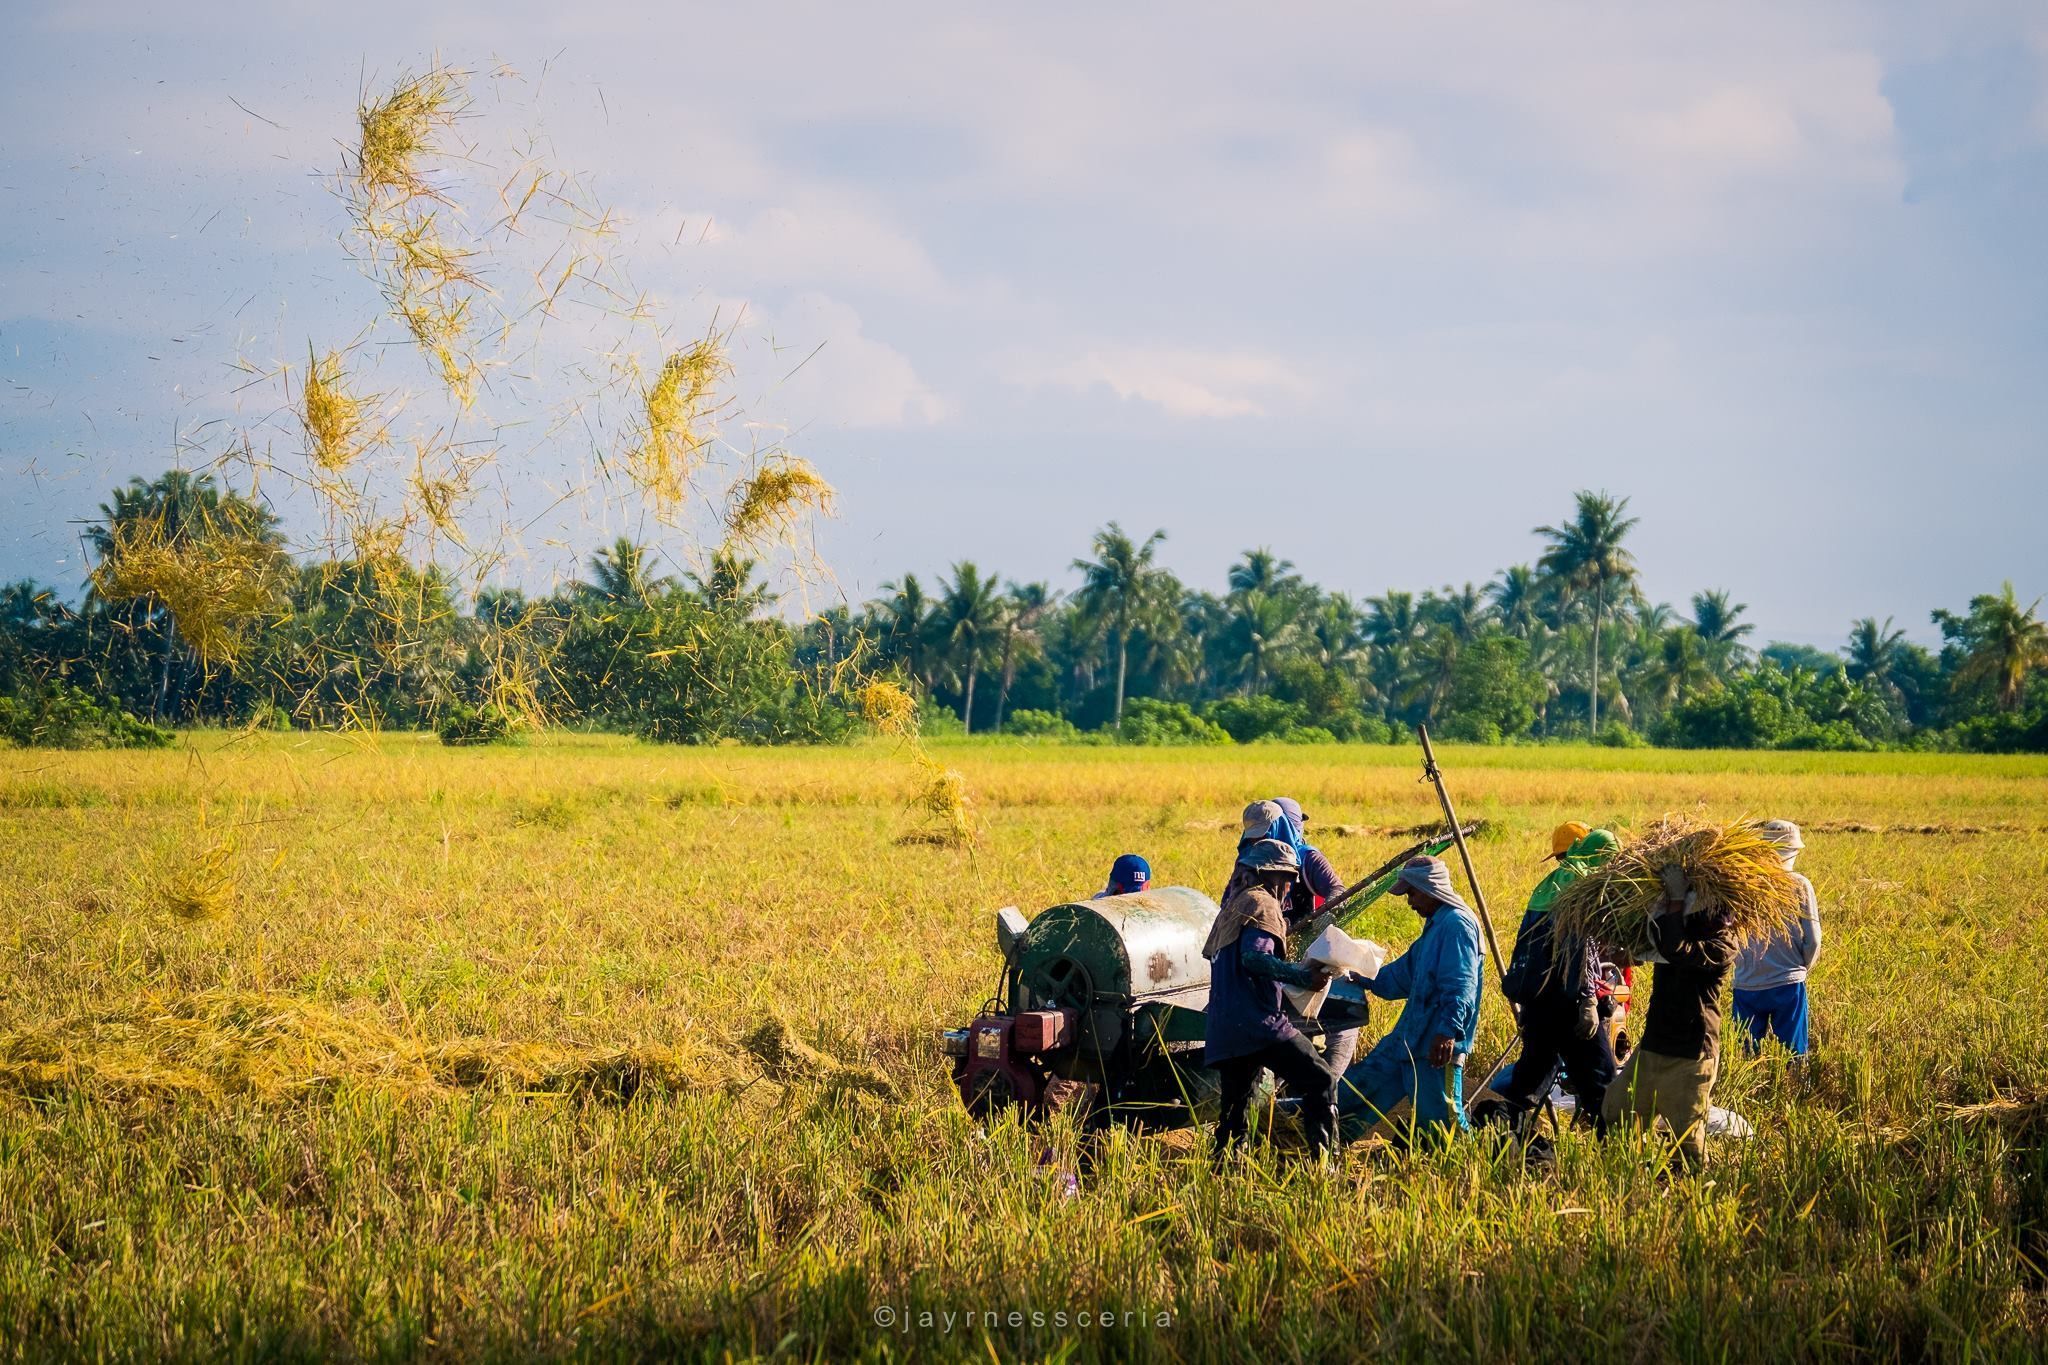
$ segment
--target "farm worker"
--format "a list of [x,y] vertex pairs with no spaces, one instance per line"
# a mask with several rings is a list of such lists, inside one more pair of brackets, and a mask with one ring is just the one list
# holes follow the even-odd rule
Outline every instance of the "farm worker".
[[1608,1130],[1623,1122],[1653,1125],[1661,1116],[1676,1135],[1681,1163],[1696,1171],[1705,1163],[1705,1130],[1711,1092],[1717,1073],[1721,1020],[1720,993],[1728,979],[1735,955],[1730,921],[1724,909],[1701,909],[1682,868],[1672,863],[1662,870],[1661,907],[1650,915],[1649,936],[1655,969],[1641,1038],[1607,1092],[1601,1115]]
[[1281,840],[1257,840],[1241,851],[1239,858],[1244,884],[1216,917],[1202,953],[1211,963],[1211,987],[1206,1011],[1205,1064],[1220,1072],[1222,1108],[1213,1149],[1218,1159],[1245,1138],[1250,1097],[1261,1072],[1270,1069],[1293,1096],[1297,1097],[1312,1152],[1319,1156],[1329,1148],[1335,1122],[1336,1076],[1288,1019],[1282,1003],[1282,984],[1315,989],[1331,978],[1328,968],[1295,964],[1283,958],[1286,929],[1282,910],[1300,870],[1293,846]]
[[[1288,844],[1296,853],[1296,864],[1299,869],[1301,842],[1299,832],[1278,803],[1270,800],[1259,800],[1246,805],[1241,816],[1241,831],[1237,846],[1239,861],[1235,862],[1222,894],[1218,898],[1218,904],[1227,907],[1238,893],[1257,877],[1240,859],[1248,848],[1261,841],[1272,840]],[[1282,910],[1293,900],[1291,889]]]
[[[1747,1050],[1756,1052],[1767,1031],[1799,1058],[1808,1054],[1808,1007],[1806,979],[1822,945],[1816,893],[1808,877],[1794,872],[1804,907],[1800,922],[1770,939],[1745,946],[1734,964],[1732,1005],[1735,1018],[1748,1029]],[[1788,820],[1765,821],[1761,830],[1780,848],[1780,859],[1789,872],[1804,844],[1798,826]]]
[[1420,856],[1406,862],[1390,892],[1405,899],[1425,921],[1421,935],[1402,956],[1384,966],[1367,986],[1375,995],[1408,1001],[1394,1028],[1345,1075],[1344,1112],[1374,1121],[1388,1116],[1403,1098],[1411,1102],[1415,1127],[1445,1134],[1466,1131],[1461,1071],[1478,1025],[1482,990],[1480,929],[1473,914],[1452,889],[1448,868],[1439,858]]
[[1504,993],[1518,1006],[1522,1048],[1511,1075],[1495,1089],[1499,1099],[1487,1106],[1486,1118],[1498,1117],[1519,1125],[1549,1091],[1561,1067],[1577,1103],[1577,1114],[1587,1121],[1596,1120],[1617,1067],[1608,1034],[1600,1025],[1598,959],[1589,940],[1556,941],[1551,911],[1561,890],[1615,854],[1619,846],[1614,834],[1569,821],[1553,830],[1551,860],[1557,864],[1532,891],[1503,983]]
[[1150,864],[1141,856],[1131,852],[1118,856],[1112,865],[1106,886],[1091,899],[1100,899],[1142,892],[1147,889],[1151,876]]
[[[1301,872],[1288,907],[1287,917],[1290,929],[1310,919],[1325,902],[1341,894],[1346,884],[1321,850],[1305,842],[1308,820],[1300,803],[1293,798],[1282,796],[1272,801],[1288,819],[1299,842],[1297,852],[1301,862]],[[1353,1027],[1324,1035],[1324,1057],[1331,1070],[1341,1078],[1349,1067],[1356,1053],[1360,1031]]]
[[1308,821],[1301,804],[1292,797],[1279,797],[1272,800],[1289,822],[1301,867],[1301,871],[1289,909],[1290,924],[1307,919],[1326,901],[1340,894],[1346,885],[1325,855],[1305,839]]

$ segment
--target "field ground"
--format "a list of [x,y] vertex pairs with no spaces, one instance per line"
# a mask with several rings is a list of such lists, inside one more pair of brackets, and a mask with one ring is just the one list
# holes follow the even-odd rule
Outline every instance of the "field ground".
[[[884,745],[819,751],[683,750],[566,736],[511,750],[451,751],[413,737],[195,736],[167,754],[0,753],[0,1304],[0,1357],[635,1355],[980,1356],[1524,1359],[2033,1357],[2048,1327],[2048,759],[1450,748],[1441,756],[1466,814],[1492,822],[1475,850],[1505,936],[1559,819],[1638,823],[1669,809],[1789,817],[1805,823],[1828,936],[1814,984],[1817,1062],[1802,1080],[1773,1060],[1729,1063],[1719,1097],[1757,1123],[1757,1141],[1720,1146],[1705,1179],[1659,1179],[1654,1148],[1565,1136],[1556,1172],[1538,1177],[1478,1143],[1410,1160],[1353,1151],[1334,1179],[1266,1157],[1221,1176],[1171,1141],[976,1128],[951,1092],[934,1032],[967,1019],[996,982],[992,908],[1037,908],[1095,889],[1114,854],[1146,852],[1162,883],[1220,884],[1243,801],[1285,791],[1305,801],[1341,871],[1375,865],[1436,808],[1412,749],[1247,748],[1197,752],[957,743],[934,752],[966,776],[985,835],[971,852],[907,843],[909,767]],[[1367,932],[1405,943],[1413,916],[1383,907]],[[1490,995],[1482,1056],[1506,1039],[1505,1013]]]

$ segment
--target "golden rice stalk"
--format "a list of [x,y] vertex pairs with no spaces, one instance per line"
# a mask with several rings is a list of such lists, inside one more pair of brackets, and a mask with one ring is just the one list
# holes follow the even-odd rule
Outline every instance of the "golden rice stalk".
[[234,867],[235,847],[230,839],[213,843],[190,858],[168,857],[157,874],[153,888],[157,903],[177,918],[192,921],[216,918],[228,912],[236,902],[238,891]]
[[1803,897],[1794,875],[1782,865],[1779,849],[1753,821],[1738,821],[1724,827],[1668,814],[1609,860],[1563,888],[1552,908],[1558,932],[1587,937],[1610,947],[1642,955],[1650,949],[1649,919],[1663,907],[1665,893],[1661,873],[1671,863],[1682,868],[1703,912],[1725,913],[1737,946],[1765,940],[1793,926],[1803,910]]
[[437,140],[462,112],[464,97],[463,72],[438,66],[418,76],[403,75],[383,98],[362,105],[358,112],[360,137],[353,171],[361,192],[370,202],[401,200],[432,193],[419,164],[438,150]]
[[479,283],[469,264],[479,253],[472,249],[451,246],[437,233],[435,215],[429,214],[372,219],[364,224],[364,230],[375,241],[388,249],[398,273],[416,288],[442,289],[457,285],[474,286]]
[[309,345],[309,363],[301,397],[301,419],[308,441],[310,459],[319,468],[335,474],[347,469],[368,443],[365,431],[364,409],[368,400],[347,392],[340,354],[334,352],[315,358]]
[[892,1102],[900,1098],[897,1086],[876,1067],[843,1061],[806,1044],[782,1017],[771,1014],[741,1039],[741,1045],[754,1059],[768,1078],[784,1084],[819,1083],[831,1090],[866,1094]]
[[949,847],[963,847],[973,843],[977,834],[971,802],[963,775],[954,770],[942,768],[922,753],[918,759],[925,773],[925,781],[912,803],[931,817],[932,823],[918,842],[927,842]]
[[853,694],[860,705],[863,718],[881,734],[894,738],[915,738],[918,730],[917,708],[914,699],[899,684],[886,680],[872,680]]
[[449,296],[445,291],[419,291],[408,288],[400,292],[392,307],[423,352],[433,361],[447,387],[465,408],[473,401],[477,376],[475,364],[463,348],[469,324],[470,298]]
[[90,574],[95,591],[107,601],[152,600],[169,615],[179,636],[194,650],[204,671],[235,663],[250,625],[278,608],[279,558],[275,547],[250,537],[225,532],[179,543],[166,538],[156,522],[117,528],[112,546]]
[[661,506],[680,504],[687,496],[689,479],[700,463],[700,453],[709,436],[699,426],[717,384],[731,369],[716,338],[707,336],[688,348],[668,356],[654,382],[643,393],[643,417],[625,464],[630,477]]
[[621,1103],[647,1092],[738,1086],[751,1077],[739,1058],[682,1034],[673,1045],[579,1046],[515,1039],[460,1038],[425,1046],[393,1029],[381,1011],[363,1003],[337,1008],[306,997],[216,988],[182,996],[148,993],[37,1029],[0,1033],[0,1090],[35,1095],[85,1093],[121,1100],[158,1100],[180,1096],[287,1095],[331,1087],[344,1080],[422,1097],[483,1088]]
[[759,550],[774,542],[793,543],[805,516],[831,513],[835,493],[831,485],[805,460],[784,454],[772,457],[741,485],[725,519],[729,543]]

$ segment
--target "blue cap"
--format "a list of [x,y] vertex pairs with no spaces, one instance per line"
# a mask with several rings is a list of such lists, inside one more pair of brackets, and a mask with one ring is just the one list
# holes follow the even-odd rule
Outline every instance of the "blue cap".
[[1113,864],[1109,877],[1110,890],[1118,894],[1129,894],[1145,891],[1152,875],[1149,864],[1142,856],[1128,853],[1118,857]]

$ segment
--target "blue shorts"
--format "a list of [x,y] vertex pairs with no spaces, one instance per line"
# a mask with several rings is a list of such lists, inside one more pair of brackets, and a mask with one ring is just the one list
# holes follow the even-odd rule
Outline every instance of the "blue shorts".
[[1807,990],[1804,981],[1760,990],[1734,990],[1733,1011],[1736,1019],[1746,1026],[1749,1036],[1748,1051],[1756,1052],[1767,1032],[1796,1056],[1805,1056],[1809,1051]]

